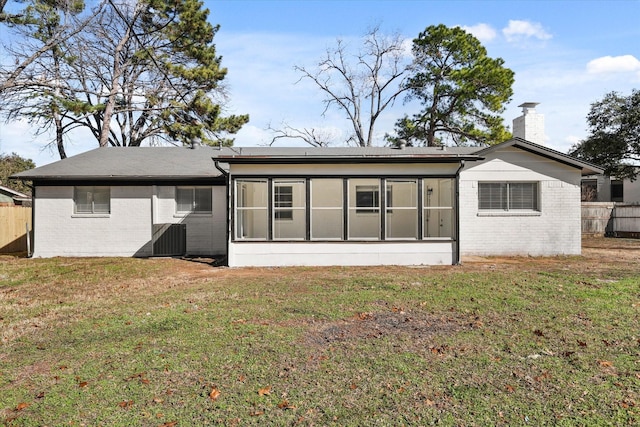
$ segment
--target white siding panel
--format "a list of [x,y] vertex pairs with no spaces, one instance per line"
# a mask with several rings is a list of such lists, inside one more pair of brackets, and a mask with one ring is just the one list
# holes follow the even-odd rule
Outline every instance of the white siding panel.
[[397,243],[364,243],[348,242],[332,243],[258,242],[252,243],[246,242],[230,244],[228,261],[230,267],[257,266],[291,266],[376,265],[449,265],[453,264],[452,253],[452,241],[443,242]]

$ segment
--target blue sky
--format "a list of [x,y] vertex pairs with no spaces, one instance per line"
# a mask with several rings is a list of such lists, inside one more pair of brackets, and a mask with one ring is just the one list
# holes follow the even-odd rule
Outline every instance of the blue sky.
[[[539,101],[538,112],[544,114],[547,146],[563,152],[587,134],[585,118],[591,103],[613,90],[628,96],[633,88],[640,88],[640,0],[608,1],[258,1],[219,0],[204,2],[210,10],[210,22],[221,25],[214,41],[228,71],[227,82],[230,96],[227,112],[250,115],[251,120],[236,137],[236,146],[255,146],[270,143],[272,135],[265,129],[270,125],[276,127],[285,122],[293,126],[331,129],[338,138],[348,136],[348,122],[340,111],[331,111],[323,118],[322,93],[307,80],[297,83],[301,75],[294,70],[294,65],[310,67],[340,38],[356,49],[368,28],[379,25],[383,34],[399,33],[409,41],[430,25],[462,26],[479,38],[491,57],[501,57],[515,73],[514,95],[503,116],[507,125],[520,114],[519,103]],[[57,160],[56,153],[41,149],[46,140],[33,138],[26,123],[1,124],[0,129],[0,152],[14,152],[34,159],[39,166]],[[385,132],[391,132],[396,118],[416,111],[417,106],[398,103],[376,124],[379,144]],[[68,154],[75,154],[98,146],[94,140],[77,137],[69,141]],[[294,145],[299,143],[289,141],[278,145]]]

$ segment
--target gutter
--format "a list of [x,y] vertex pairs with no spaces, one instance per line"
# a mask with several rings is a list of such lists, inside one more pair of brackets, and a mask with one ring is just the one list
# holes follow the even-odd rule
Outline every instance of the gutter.
[[[227,171],[220,167],[219,160],[218,160],[214,157],[212,157],[213,162],[214,160],[214,165],[217,170],[221,172],[224,177],[228,180],[229,174]],[[227,183],[228,185],[228,182]]]
[[465,165],[465,159],[460,160],[460,165],[455,174],[455,194],[456,212],[455,235],[456,233],[455,246],[456,246],[455,251],[454,265],[461,265],[460,244],[460,235],[461,237],[460,228],[460,193],[459,189],[460,173]]
[[222,168],[218,159],[211,157],[214,162],[214,167],[219,171],[220,171],[225,178],[226,198],[226,209],[227,213],[226,224],[226,240],[225,244],[226,248],[226,265],[228,266],[229,253],[230,247],[230,243],[231,223],[232,219],[231,194],[231,190],[230,173]]
[[473,161],[484,160],[484,157],[476,155],[445,154],[447,155],[429,155],[377,156],[366,155],[354,156],[319,156],[317,155],[295,156],[219,156],[218,160],[226,163],[245,164],[311,164],[344,164],[373,163],[383,164],[396,163],[453,163],[462,162],[466,160]]
[[32,257],[34,252],[35,230],[35,208],[36,194],[36,190],[34,185],[25,183],[31,190],[31,218],[32,222],[31,229],[31,234],[27,228],[27,237],[26,235],[27,243],[27,257],[30,258]]

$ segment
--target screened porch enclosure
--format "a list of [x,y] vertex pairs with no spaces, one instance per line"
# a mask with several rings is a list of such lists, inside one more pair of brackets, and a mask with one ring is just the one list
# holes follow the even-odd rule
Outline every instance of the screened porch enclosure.
[[455,177],[406,178],[252,178],[233,179],[233,241],[359,241],[455,239]]

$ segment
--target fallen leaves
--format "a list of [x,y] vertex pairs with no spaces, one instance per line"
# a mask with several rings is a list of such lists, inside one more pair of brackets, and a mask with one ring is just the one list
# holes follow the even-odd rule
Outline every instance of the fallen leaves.
[[362,321],[370,319],[373,317],[373,314],[368,312],[360,312],[362,313],[358,313],[356,316],[357,319]]
[[277,405],[279,409],[287,410],[288,409],[295,409],[296,407],[290,404],[287,400],[283,400]]
[[145,384],[146,385],[150,383],[150,382],[146,377],[146,372],[140,372],[127,377],[127,381],[138,379],[139,380],[141,384]]
[[260,388],[258,391],[258,395],[261,396],[270,395],[271,393],[271,386],[265,386],[267,387]]
[[209,392],[209,397],[212,401],[216,401],[219,397],[221,394],[220,390],[214,387],[213,387],[210,393]]
[[613,367],[613,363],[611,361],[603,360],[599,360],[598,363],[601,367]]
[[541,375],[535,376],[534,375],[533,379],[538,382],[541,382],[546,379],[548,379],[552,376],[547,372],[549,371],[545,371],[540,374]]
[[120,402],[119,402],[118,406],[122,407],[120,408],[126,408],[124,409],[131,407],[134,403],[134,401],[132,400],[125,400]]
[[27,408],[31,404],[24,402],[22,402],[18,404],[16,408],[16,411],[21,411]]

